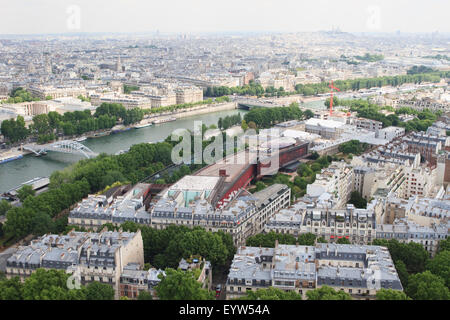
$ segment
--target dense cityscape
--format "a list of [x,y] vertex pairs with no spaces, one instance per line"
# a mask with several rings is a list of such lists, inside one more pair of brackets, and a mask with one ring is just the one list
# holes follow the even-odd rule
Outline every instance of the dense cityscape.
[[446,33],[379,33],[348,32],[336,28],[313,32],[185,32],[24,34],[0,34],[0,300],[450,300],[450,95],[450,35]]

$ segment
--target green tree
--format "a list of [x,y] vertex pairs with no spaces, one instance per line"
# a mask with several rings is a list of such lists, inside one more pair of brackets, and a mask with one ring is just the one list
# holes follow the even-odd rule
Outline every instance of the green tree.
[[400,280],[403,287],[405,289],[407,288],[408,282],[409,274],[406,268],[406,266],[402,260],[396,260],[398,261],[394,261],[395,267]]
[[408,286],[406,292],[408,296],[415,300],[446,300],[450,299],[450,294],[449,290],[446,286],[444,280],[438,276],[433,274],[429,271],[424,271],[426,272],[415,274],[410,276],[408,282]]
[[349,241],[350,240],[344,237],[341,238],[339,238],[336,242],[336,243],[341,244],[351,244],[351,242]]
[[278,288],[270,287],[266,289],[259,289],[255,291],[251,291],[247,292],[246,296],[240,298],[239,300],[302,300],[302,296],[294,291],[285,291]]
[[241,127],[245,132],[249,127],[246,121],[245,120],[244,118],[241,123]]
[[24,202],[27,197],[36,195],[35,194],[35,190],[33,190],[32,186],[28,185],[25,185],[17,191],[17,195],[21,202]]
[[86,288],[86,299],[89,300],[113,300],[114,298],[114,290],[112,286],[108,284],[104,284],[96,281],[89,283]]
[[348,204],[352,204],[357,208],[366,208],[367,206],[367,200],[361,196],[361,194],[357,191],[353,191],[352,193],[351,191],[350,201],[349,199]]
[[381,288],[383,289],[378,290],[376,294],[376,300],[412,300],[402,291],[390,289],[387,289]]
[[0,216],[2,215],[6,215],[7,211],[12,208],[11,204],[6,200],[1,200],[0,203]]
[[34,211],[28,208],[22,208],[14,207],[8,211],[6,215],[7,219],[3,227],[5,234],[9,236],[13,236],[17,238],[23,237],[27,235],[31,232],[32,227],[32,223],[34,215]]
[[37,269],[30,277],[25,280],[23,291],[23,300],[81,300],[85,299],[85,289],[74,289],[70,290],[67,285],[67,281],[69,276],[65,271],[52,269],[48,270],[42,269]]
[[445,250],[450,250],[450,237],[448,237],[444,240],[439,241],[438,252],[447,251]]
[[450,251],[446,250],[438,253],[437,253],[433,259],[428,260],[426,267],[427,270],[440,277],[445,281],[447,287],[450,287]]
[[153,298],[151,294],[149,292],[145,291],[141,291],[138,296],[137,300],[153,300]]
[[314,112],[309,109],[308,109],[304,111],[304,115],[305,119],[309,119],[314,117]]
[[3,120],[1,124],[1,133],[12,143],[13,143],[24,140],[29,134],[29,130],[25,127],[25,122],[23,117],[18,115],[16,120],[12,119],[8,120]]
[[184,272],[184,271],[169,268],[165,270],[166,274],[165,278],[161,273],[159,276],[161,281],[156,288],[157,296],[162,300],[209,300],[213,299],[213,293],[201,288],[201,284],[195,279],[191,271]]
[[423,272],[429,255],[422,245],[417,243],[412,242],[408,243],[401,243],[395,239],[390,240],[380,239],[376,239],[372,242],[374,246],[375,245],[384,246],[388,248],[391,256],[396,266],[400,259],[406,267],[408,273],[416,273]]
[[307,291],[306,294],[308,300],[352,300],[352,297],[347,293],[343,291],[337,291],[334,289],[328,286],[323,286],[320,288],[316,289]]
[[23,298],[23,284],[17,276],[10,279],[0,279],[0,300],[22,300]]
[[34,215],[31,222],[32,228],[31,232],[35,235],[41,236],[42,235],[54,229],[55,225],[54,221],[51,218],[47,213],[41,211],[37,211]]
[[313,246],[315,243],[316,236],[314,234],[310,233],[303,233],[298,236],[298,241],[299,245],[302,245]]
[[257,183],[256,181],[255,187],[256,185],[255,191],[257,192],[262,190],[266,188],[267,187],[262,181],[258,181]]

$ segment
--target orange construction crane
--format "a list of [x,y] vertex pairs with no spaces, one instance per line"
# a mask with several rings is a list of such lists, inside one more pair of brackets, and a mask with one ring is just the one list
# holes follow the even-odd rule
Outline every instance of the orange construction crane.
[[330,107],[330,115],[329,113],[330,117],[332,115],[333,99],[333,89],[340,91],[341,90],[333,85],[333,81],[332,80],[329,86],[331,89]]

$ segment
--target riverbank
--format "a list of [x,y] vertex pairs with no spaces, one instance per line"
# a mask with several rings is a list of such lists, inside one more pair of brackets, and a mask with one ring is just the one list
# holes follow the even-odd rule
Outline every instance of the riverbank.
[[157,116],[153,116],[146,118],[149,121],[156,121],[164,119],[168,117],[174,117],[178,119],[193,116],[222,111],[237,109],[237,102],[226,102],[224,103],[211,104],[195,106],[190,108],[183,109],[179,109],[175,111],[158,114]]
[[14,149],[1,152],[0,150],[0,164],[6,163],[12,161],[20,159],[31,152],[23,150],[19,150],[19,148],[16,149]]
[[[174,130],[181,128],[193,130],[194,121],[199,121],[208,126],[213,124],[217,125],[218,120],[220,117],[224,118],[239,113],[243,116],[248,111],[236,109],[229,109],[233,106],[222,104],[212,108],[213,112],[207,112],[208,106],[202,110],[194,110],[196,115],[192,116],[186,112],[175,121],[153,125],[139,129],[130,130],[116,134],[103,136],[92,139],[87,139],[81,142],[84,145],[96,153],[101,153],[114,154],[120,150],[128,150],[132,145],[145,142],[152,143],[165,140]],[[27,155],[20,159],[16,160],[0,165],[0,193],[4,192],[17,186],[37,176],[50,176],[54,171],[63,169],[80,160],[85,158],[80,155],[73,155],[54,152],[50,152],[46,155],[41,157],[35,157],[32,155]]]

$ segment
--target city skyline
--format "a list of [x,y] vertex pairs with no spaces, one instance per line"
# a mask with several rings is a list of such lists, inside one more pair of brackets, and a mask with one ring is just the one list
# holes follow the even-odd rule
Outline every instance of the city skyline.
[[49,0],[28,1],[20,0],[1,4],[3,14],[0,23],[0,34],[18,35],[41,34],[90,33],[143,33],[159,31],[163,33],[178,33],[259,32],[309,32],[334,29],[338,28],[345,32],[402,32],[407,33],[426,32],[450,33],[450,27],[446,20],[445,12],[449,11],[450,3],[440,0],[425,3],[418,1],[396,1],[392,3],[384,0],[372,1],[358,1],[350,0],[332,3],[321,1],[311,2],[283,0],[274,5],[273,1],[245,1],[244,3],[232,0],[224,4],[202,0],[185,1],[145,2],[140,0],[122,1],[87,1],[83,0],[73,1],[64,0],[56,2]]

